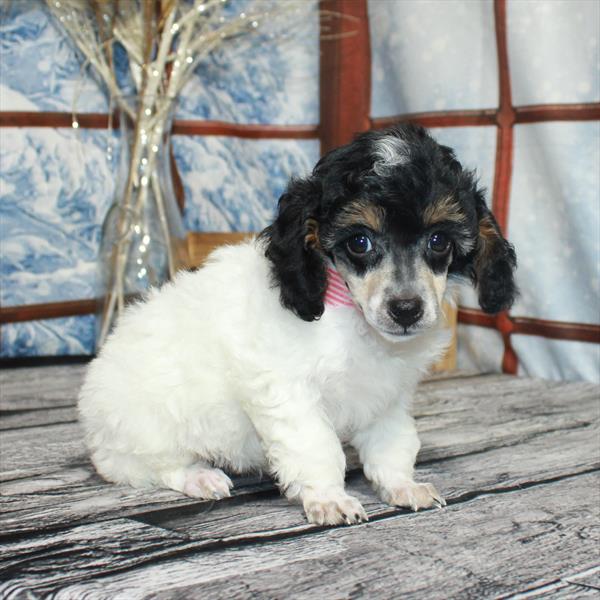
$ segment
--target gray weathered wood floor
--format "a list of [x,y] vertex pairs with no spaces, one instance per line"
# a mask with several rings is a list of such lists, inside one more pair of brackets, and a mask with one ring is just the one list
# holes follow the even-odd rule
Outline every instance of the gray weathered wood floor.
[[599,386],[582,383],[561,384],[496,375],[446,378],[422,383],[415,409],[423,443],[417,477],[434,483],[449,501],[446,508],[413,513],[379,503],[357,468],[349,469],[348,489],[362,501],[370,516],[369,524],[328,529],[307,524],[300,509],[282,500],[270,481],[238,478],[233,499],[207,504],[166,491],[144,491],[103,483],[87,459],[74,405],[83,365],[4,370],[0,375],[1,395],[0,454],[1,502],[0,598],[126,599],[219,598],[383,598],[598,597],[600,588],[600,485]]

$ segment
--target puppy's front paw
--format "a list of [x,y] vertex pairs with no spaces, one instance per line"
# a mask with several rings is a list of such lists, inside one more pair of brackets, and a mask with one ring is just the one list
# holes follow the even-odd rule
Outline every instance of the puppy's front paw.
[[231,496],[230,489],[234,486],[231,480],[221,469],[196,465],[186,468],[185,477],[185,481],[182,492],[191,497],[198,498],[216,500]]
[[364,509],[357,499],[345,493],[344,489],[310,490],[305,489],[303,495],[303,507],[309,522],[318,525],[325,525],[354,524],[369,520]]
[[402,482],[381,490],[381,496],[384,501],[394,506],[409,508],[416,512],[422,508],[441,507],[445,506],[446,502],[432,484],[428,483],[417,483],[411,480],[407,480]]

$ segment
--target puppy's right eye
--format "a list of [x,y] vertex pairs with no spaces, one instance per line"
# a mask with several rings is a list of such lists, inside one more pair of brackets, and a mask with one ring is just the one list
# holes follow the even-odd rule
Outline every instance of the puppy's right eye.
[[349,251],[354,254],[358,255],[362,255],[372,250],[372,243],[370,238],[366,235],[362,234],[358,234],[353,236],[347,240],[346,244]]

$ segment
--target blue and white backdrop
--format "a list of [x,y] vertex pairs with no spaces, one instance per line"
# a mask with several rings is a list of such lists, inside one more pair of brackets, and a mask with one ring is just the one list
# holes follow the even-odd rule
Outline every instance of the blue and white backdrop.
[[[0,302],[4,306],[93,298],[100,225],[111,200],[115,172],[106,158],[107,132],[82,129],[0,128]],[[509,235],[521,259],[518,274],[522,295],[513,313],[522,316],[600,324],[600,122],[558,122],[516,126]],[[372,58],[372,117],[381,117],[420,111],[497,107],[498,95],[492,0],[369,0]],[[185,223],[194,231],[258,231],[267,223],[289,176],[305,174],[319,157],[318,141],[248,140],[221,137],[175,136],[173,144],[186,195]],[[259,44],[233,56],[223,54],[203,64],[184,90],[178,108],[179,119],[216,119],[245,123],[310,124],[318,123],[318,29],[316,20],[297,37],[279,44],[274,52]],[[595,0],[508,0],[508,36],[514,104],[600,102],[600,4]],[[78,112],[106,112],[106,100],[90,76],[80,77],[80,64],[70,42],[61,35],[41,0],[0,0],[0,111],[71,111],[76,92]],[[95,317],[90,316],[3,325],[0,352],[1,357],[92,353]],[[553,378],[600,380],[600,349],[599,345],[515,335],[513,342],[524,374]],[[494,176],[495,128],[444,128],[433,132],[441,141],[454,147],[463,163],[478,170],[482,183],[490,190]],[[459,335],[459,367],[499,371],[503,347],[498,332],[461,324]],[[461,304],[475,307],[474,295],[465,291]]]

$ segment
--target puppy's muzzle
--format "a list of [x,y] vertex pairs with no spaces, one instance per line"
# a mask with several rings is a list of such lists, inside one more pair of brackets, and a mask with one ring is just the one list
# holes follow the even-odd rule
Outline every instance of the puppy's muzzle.
[[388,306],[388,313],[394,322],[406,329],[421,319],[424,312],[423,301],[418,297],[414,297],[412,298],[395,298],[389,301]]

